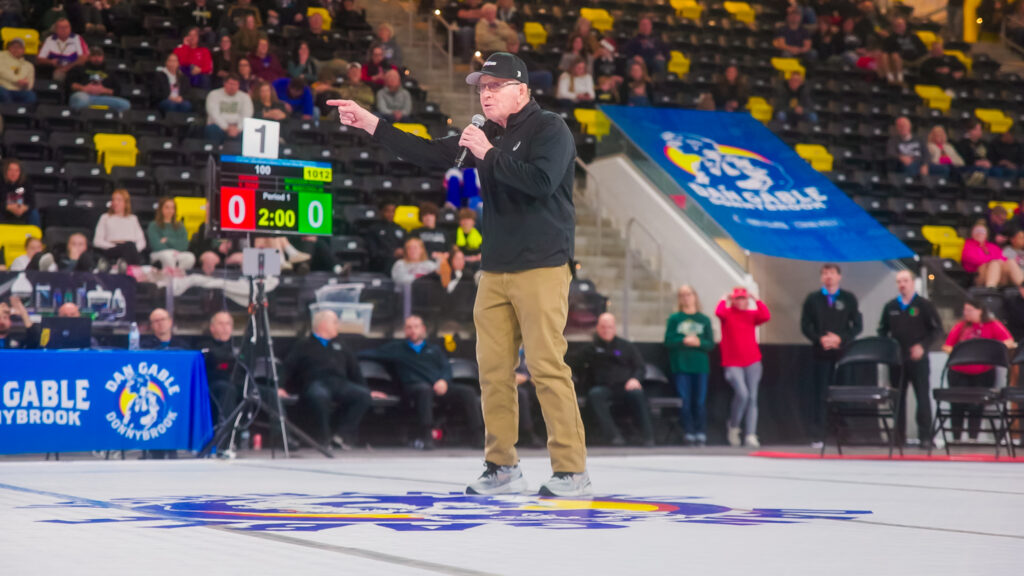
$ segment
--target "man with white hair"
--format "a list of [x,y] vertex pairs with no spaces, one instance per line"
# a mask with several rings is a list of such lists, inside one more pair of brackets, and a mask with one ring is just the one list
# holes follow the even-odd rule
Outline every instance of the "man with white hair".
[[510,39],[517,36],[516,32],[505,22],[497,18],[498,10],[496,4],[488,3],[481,6],[481,19],[476,23],[475,34],[476,47],[483,55],[488,56],[492,53],[505,50]]
[[373,397],[361,373],[357,359],[348,346],[339,339],[338,318],[332,310],[322,310],[314,314],[312,335],[295,343],[285,363],[285,386],[289,393],[300,395],[300,403],[312,414],[313,425],[312,436],[325,445],[331,444],[344,450],[355,444],[361,419],[370,407]]

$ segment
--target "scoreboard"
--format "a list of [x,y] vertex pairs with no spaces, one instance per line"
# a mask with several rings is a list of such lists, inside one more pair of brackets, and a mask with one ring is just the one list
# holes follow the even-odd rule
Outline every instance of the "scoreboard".
[[219,183],[220,197],[215,204],[219,210],[219,227],[221,231],[276,234],[319,235],[331,236],[333,227],[332,195],[324,189],[333,179],[332,167],[329,163],[270,158],[260,158],[226,155],[221,157]]

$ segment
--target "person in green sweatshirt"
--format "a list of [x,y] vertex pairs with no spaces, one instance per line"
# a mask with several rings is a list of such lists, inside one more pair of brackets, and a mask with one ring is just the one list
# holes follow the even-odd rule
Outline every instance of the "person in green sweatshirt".
[[668,351],[673,382],[683,402],[680,418],[686,444],[702,446],[706,444],[706,410],[705,405],[710,368],[709,353],[714,344],[710,318],[701,312],[699,299],[692,286],[682,285],[678,292],[678,311],[668,318],[664,342]]
[[147,243],[151,251],[150,257],[152,264],[160,263],[164,270],[189,270],[195,266],[196,258],[188,249],[188,234],[183,223],[177,218],[175,199],[166,197],[160,200],[154,219],[147,227]]

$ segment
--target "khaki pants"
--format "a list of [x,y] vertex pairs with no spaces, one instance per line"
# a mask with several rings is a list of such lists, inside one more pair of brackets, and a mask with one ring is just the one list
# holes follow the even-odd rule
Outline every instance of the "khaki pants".
[[518,440],[518,398],[514,372],[518,362],[518,349],[522,343],[548,432],[548,444],[553,472],[581,473],[586,469],[585,435],[569,368],[563,360],[568,346],[563,335],[568,313],[568,295],[571,278],[570,268],[566,265],[511,273],[484,272],[479,284],[474,311],[483,413],[486,430],[485,459],[497,465],[515,465],[518,461],[515,445]]

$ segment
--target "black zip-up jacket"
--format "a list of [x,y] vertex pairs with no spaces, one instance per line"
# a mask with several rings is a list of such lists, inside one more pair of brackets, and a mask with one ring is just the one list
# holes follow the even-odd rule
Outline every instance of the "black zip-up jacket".
[[[506,128],[488,120],[482,129],[493,146],[482,161],[467,153],[466,166],[476,166],[481,181],[483,242],[481,268],[490,272],[511,272],[566,265],[573,257],[575,226],[575,211],[572,197],[574,177],[575,144],[570,130],[559,115],[542,109],[532,99],[521,111],[510,116]],[[429,141],[398,130],[382,119],[375,130],[375,138],[394,153],[411,162],[438,168],[451,168],[458,151],[458,135]]]
[[[899,299],[895,298],[887,303],[883,309],[878,329],[878,335],[891,337],[898,341],[905,354],[912,346],[919,344],[927,350],[942,333],[942,326],[935,307],[928,299],[915,295],[906,310],[901,309]],[[910,362],[909,356],[904,356],[904,362]]]
[[[813,344],[815,356],[836,360],[841,354],[841,350],[850,344],[863,330],[863,322],[856,297],[850,292],[840,290],[833,305],[829,307],[827,297],[819,290],[809,294],[804,302],[801,319],[801,328],[804,335]],[[841,342],[841,349],[825,351],[821,346],[820,338],[829,332],[839,335]]]
[[584,383],[587,387],[602,386],[607,387],[617,392],[623,391],[625,383],[630,379],[634,378],[642,382],[645,374],[645,362],[640,354],[631,342],[616,336],[609,342],[601,339],[595,335],[591,344],[583,349],[580,361],[584,376]]
[[224,341],[215,340],[208,332],[200,339],[198,347],[203,353],[206,367],[207,377],[210,382],[217,381],[230,381],[238,353],[233,344],[231,339]]
[[285,363],[285,370],[287,374],[286,387],[289,392],[301,393],[313,382],[319,379],[339,380],[366,388],[366,384],[355,356],[352,351],[337,338],[328,342],[326,346],[313,335],[308,337],[295,343]]

